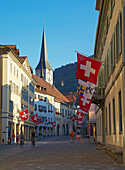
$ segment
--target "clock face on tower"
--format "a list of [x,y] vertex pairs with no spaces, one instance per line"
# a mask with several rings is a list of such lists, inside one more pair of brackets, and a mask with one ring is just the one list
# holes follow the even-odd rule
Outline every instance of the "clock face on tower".
[[48,71],[47,74],[47,81],[50,83],[52,79],[50,71]]

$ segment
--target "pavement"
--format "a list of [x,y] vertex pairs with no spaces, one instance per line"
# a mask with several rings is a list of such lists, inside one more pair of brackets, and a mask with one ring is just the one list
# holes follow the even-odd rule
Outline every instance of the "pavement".
[[125,170],[125,167],[121,164],[116,163],[113,159],[108,156],[103,150],[96,150],[96,145],[94,144],[90,144],[89,139],[85,138],[82,144],[80,141],[76,141],[73,143],[70,142],[70,137],[68,136],[56,136],[54,137],[45,137],[41,138],[41,140],[36,142],[36,146],[32,147],[30,141],[25,141],[24,147],[20,148],[19,144],[14,144],[10,145],[0,146],[0,170],[44,170],[94,170],[122,170],[120,169]]

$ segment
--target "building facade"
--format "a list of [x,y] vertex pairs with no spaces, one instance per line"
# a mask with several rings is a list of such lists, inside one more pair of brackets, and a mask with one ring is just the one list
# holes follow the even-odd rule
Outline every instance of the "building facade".
[[99,141],[107,144],[111,144],[125,148],[125,139],[124,141],[125,135],[125,97],[125,56],[125,0],[96,0],[96,8],[99,12],[99,15],[97,29],[95,45],[94,58],[102,61],[102,64],[98,78],[97,98],[96,102],[98,106],[97,113],[97,141]]
[[[0,49],[0,67],[1,71],[0,82],[0,89],[1,87],[0,94],[1,92],[0,97],[1,98],[0,103],[0,110],[1,108],[0,115],[0,143],[1,143],[3,139],[5,143],[7,142],[10,137],[12,140],[12,134],[18,135],[16,133],[20,134],[21,130],[25,135],[25,139],[29,139],[31,128],[34,128],[34,125],[29,117],[28,121],[24,122],[20,119],[19,112],[24,111],[22,110],[28,109],[28,112],[34,112],[34,91],[35,83],[36,83],[32,76],[31,70],[29,66],[27,57],[19,57],[19,50],[15,48],[17,47],[14,45],[2,46],[1,44]],[[16,139],[15,137],[15,141],[16,143]]]

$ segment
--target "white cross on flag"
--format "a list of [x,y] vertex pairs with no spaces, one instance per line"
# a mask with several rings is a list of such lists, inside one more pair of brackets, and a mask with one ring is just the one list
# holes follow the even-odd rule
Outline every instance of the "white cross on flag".
[[21,117],[22,121],[25,121],[29,119],[28,109],[25,110],[21,112],[19,112],[19,113]]
[[97,82],[97,77],[99,70],[101,66],[101,62],[90,58],[84,56],[78,53],[77,54],[77,67],[76,78],[79,79],[90,82],[94,84],[98,83]]
[[84,114],[78,111],[77,112],[77,119],[78,121],[82,121]]
[[34,114],[36,115],[31,116],[32,119],[34,123],[37,123],[38,121],[38,113]]
[[80,105],[80,109],[84,110],[85,109],[87,111],[90,109],[91,101],[90,99],[84,96],[80,96],[79,105]]

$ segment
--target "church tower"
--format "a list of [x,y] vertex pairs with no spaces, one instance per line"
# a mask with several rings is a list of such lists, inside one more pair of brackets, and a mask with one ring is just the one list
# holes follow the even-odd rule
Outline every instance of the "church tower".
[[40,56],[40,60],[35,70],[36,70],[36,75],[41,78],[48,82],[52,85],[53,83],[53,70],[50,65],[48,59],[47,48],[46,43],[45,30],[43,26],[43,32],[42,43]]

